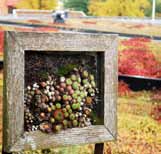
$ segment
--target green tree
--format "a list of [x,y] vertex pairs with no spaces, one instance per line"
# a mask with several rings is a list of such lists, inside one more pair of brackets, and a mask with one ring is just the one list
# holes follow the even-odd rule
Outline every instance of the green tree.
[[82,11],[86,13],[88,12],[88,6],[89,0],[64,0],[64,7],[67,8],[72,9],[78,11]]
[[148,0],[91,0],[88,9],[89,9],[89,13],[96,16],[128,16],[132,16],[134,17],[139,16],[144,16],[144,13],[145,9],[149,7],[149,5],[150,5]]
[[57,0],[21,0],[16,6],[16,8],[25,9],[39,9],[48,10],[52,10],[56,8],[57,4]]
[[[156,16],[161,16],[161,0],[156,0]],[[151,7],[148,7],[145,11],[145,15],[150,17],[152,14],[152,4],[153,0],[149,0],[150,6]]]

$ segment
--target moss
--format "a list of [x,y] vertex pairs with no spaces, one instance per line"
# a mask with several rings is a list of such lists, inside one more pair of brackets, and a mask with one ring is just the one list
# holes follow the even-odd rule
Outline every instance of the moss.
[[38,78],[39,78],[44,81],[45,80],[47,80],[49,75],[49,73],[45,71],[41,70],[42,71],[37,72]]
[[69,64],[65,66],[60,67],[60,68],[57,70],[56,75],[61,76],[62,76],[66,75],[70,72],[75,68],[77,67],[77,64]]

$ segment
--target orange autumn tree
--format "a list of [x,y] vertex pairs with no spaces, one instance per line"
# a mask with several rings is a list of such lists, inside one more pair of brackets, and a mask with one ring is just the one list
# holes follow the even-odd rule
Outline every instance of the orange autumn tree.
[[52,10],[56,8],[57,4],[57,0],[21,0],[16,6],[16,8],[21,9],[37,9],[48,10]]
[[89,12],[91,15],[100,16],[129,16],[138,17],[142,17],[144,16],[144,12],[146,8],[150,7],[150,4],[148,0],[91,0],[88,8]]

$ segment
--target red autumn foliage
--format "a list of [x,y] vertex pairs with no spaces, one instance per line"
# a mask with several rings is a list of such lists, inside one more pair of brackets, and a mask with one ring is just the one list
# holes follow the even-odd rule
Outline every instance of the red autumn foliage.
[[32,20],[28,20],[27,22],[32,23],[43,23],[39,20],[31,19]]
[[4,46],[4,31],[1,31],[0,29],[0,52],[3,52]]
[[144,28],[146,26],[143,24],[135,24],[137,25],[129,26],[129,28],[133,28],[140,29]]
[[152,101],[159,102],[161,102],[161,90],[154,90],[151,97]]
[[89,25],[88,24],[94,25],[98,22],[94,21],[84,21],[81,23]]
[[126,40],[121,41],[121,44],[125,46],[139,48],[147,48],[147,43],[148,43],[152,41],[148,38],[147,38],[139,37],[141,38],[135,37],[137,38],[133,38]]
[[131,93],[131,89],[130,89],[128,84],[123,81],[119,81],[118,88],[118,92],[119,96],[123,96],[128,95]]
[[152,109],[151,115],[153,119],[159,122],[160,124],[161,122],[161,104],[156,104],[158,105],[155,105]]
[[132,39],[126,40],[121,42],[123,45],[127,47],[127,49],[123,49],[123,50],[119,52],[119,74],[136,75],[144,76],[149,77],[160,78],[161,76],[161,63],[157,61],[155,57],[149,49],[148,50],[147,43],[150,42],[150,39],[144,38],[134,38]]

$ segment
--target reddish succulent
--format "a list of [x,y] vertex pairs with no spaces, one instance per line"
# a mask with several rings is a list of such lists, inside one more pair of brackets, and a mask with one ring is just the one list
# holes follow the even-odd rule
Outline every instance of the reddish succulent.
[[58,121],[63,121],[64,119],[64,114],[62,110],[60,109],[58,109],[53,112],[53,117]]

